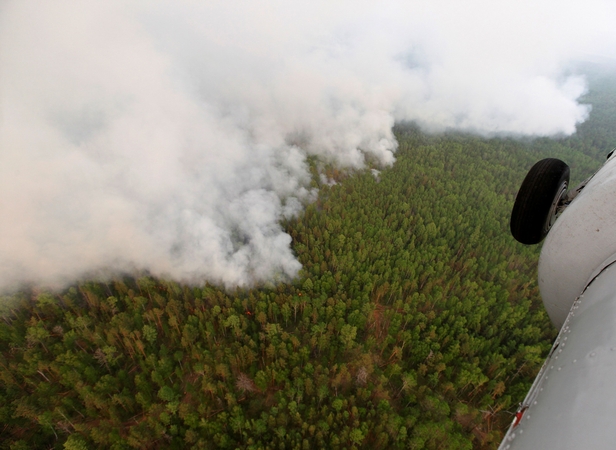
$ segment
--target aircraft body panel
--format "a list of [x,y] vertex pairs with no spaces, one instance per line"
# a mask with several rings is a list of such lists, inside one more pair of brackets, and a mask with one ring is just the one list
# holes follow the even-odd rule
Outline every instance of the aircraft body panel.
[[594,273],[607,263],[616,253],[616,202],[614,198],[616,191],[616,153],[604,165],[588,182],[586,186],[564,211],[550,230],[543,246],[539,263],[539,286],[545,307],[554,325],[558,328],[562,326],[573,302],[591,280]]
[[501,445],[498,450],[535,449],[616,449],[616,428],[614,421],[616,414],[616,297],[616,264],[612,264],[595,277],[586,290],[573,304],[549,356]]

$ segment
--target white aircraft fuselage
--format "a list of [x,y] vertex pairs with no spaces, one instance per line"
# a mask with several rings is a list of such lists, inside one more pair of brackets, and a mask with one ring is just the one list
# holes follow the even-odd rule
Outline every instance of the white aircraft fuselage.
[[560,332],[547,359],[498,450],[533,449],[616,449],[616,153],[590,180],[556,221],[546,237],[539,261],[539,284],[544,304],[551,319]]

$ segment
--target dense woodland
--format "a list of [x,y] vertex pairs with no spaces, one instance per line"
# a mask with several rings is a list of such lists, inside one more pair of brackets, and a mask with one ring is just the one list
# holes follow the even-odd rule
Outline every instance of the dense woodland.
[[0,326],[0,449],[56,448],[60,449],[201,448],[298,449],[333,448],[495,449],[548,352],[556,332],[549,322],[538,293],[535,271],[540,248],[518,245],[509,234],[509,215],[518,187],[532,163],[546,156],[558,157],[570,164],[574,183],[595,171],[616,142],[613,129],[616,88],[610,77],[596,76],[586,101],[595,105],[591,118],[572,138],[523,140],[454,134],[427,135],[410,123],[395,127],[400,146],[395,165],[375,175],[369,171],[346,173],[312,162],[338,184],[319,186],[319,197],[300,217],[284,224],[304,270],[294,282],[231,292],[212,285],[186,286],[140,274],[103,282],[86,282],[58,293],[34,288],[3,298]]

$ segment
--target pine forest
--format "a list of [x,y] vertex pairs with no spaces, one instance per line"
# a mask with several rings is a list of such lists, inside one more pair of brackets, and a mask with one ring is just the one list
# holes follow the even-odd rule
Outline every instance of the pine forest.
[[[2,297],[0,329],[0,449],[128,449],[135,448],[256,449],[379,448],[438,449],[496,449],[557,335],[541,303],[536,271],[540,247],[517,244],[509,234],[509,214],[518,189],[528,169],[539,159],[556,156],[569,164],[574,185],[597,170],[616,143],[614,128],[616,85],[609,76],[595,75],[583,102],[594,105],[589,119],[571,137],[522,139],[453,133],[429,134],[410,122],[395,125],[399,147],[393,167],[347,173],[312,159],[318,198],[298,217],[282,224],[292,238],[292,249],[304,268],[294,281],[230,291],[215,285],[188,286],[144,274],[131,274],[111,280],[84,282],[57,293],[34,287]],[[321,183],[320,172],[336,183]]]

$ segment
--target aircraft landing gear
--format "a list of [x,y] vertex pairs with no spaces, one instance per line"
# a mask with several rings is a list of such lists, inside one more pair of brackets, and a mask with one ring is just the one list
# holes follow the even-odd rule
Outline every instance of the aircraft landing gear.
[[518,192],[511,215],[510,227],[513,237],[521,243],[529,245],[536,244],[543,240],[554,223],[560,211],[559,206],[566,197],[570,174],[569,166],[561,160],[553,158],[546,158],[536,163],[530,170],[524,180]]

